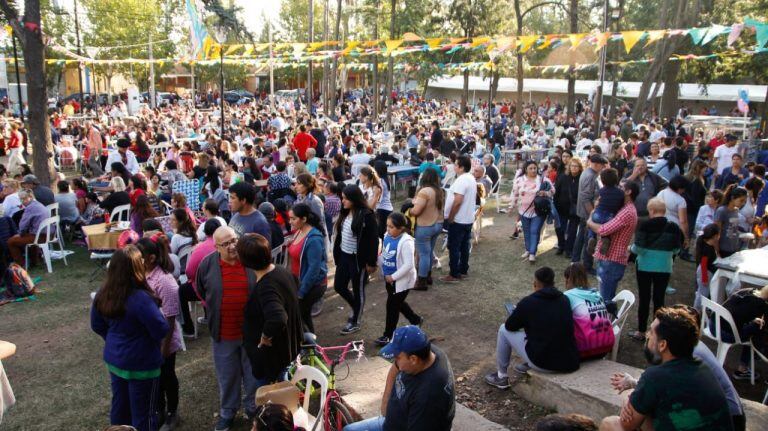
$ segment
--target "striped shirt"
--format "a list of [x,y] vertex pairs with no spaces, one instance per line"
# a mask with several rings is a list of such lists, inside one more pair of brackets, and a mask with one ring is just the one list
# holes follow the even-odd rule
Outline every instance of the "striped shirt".
[[352,214],[348,214],[344,220],[342,224],[341,235],[341,248],[342,252],[349,254],[356,254],[357,250],[357,238],[354,234],[352,230],[352,224],[353,218]]
[[220,260],[220,264],[222,276],[222,294],[220,312],[220,337],[222,341],[232,341],[242,339],[242,329],[244,317],[244,310],[248,296],[248,279],[244,267],[239,261],[232,265]]
[[[598,260],[605,260],[615,262],[623,265],[627,264],[629,255],[628,248],[631,242],[637,223],[637,212],[633,202],[624,204],[614,218],[601,226],[598,233],[601,237],[595,249],[594,258]],[[607,237],[610,236],[611,240],[608,252],[605,256],[600,252],[602,245],[602,237]]]

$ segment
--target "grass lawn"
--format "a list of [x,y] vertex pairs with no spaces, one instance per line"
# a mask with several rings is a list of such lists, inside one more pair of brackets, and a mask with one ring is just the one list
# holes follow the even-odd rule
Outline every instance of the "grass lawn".
[[[68,246],[75,251],[66,268],[61,261],[54,262],[54,274],[47,274],[44,269],[34,269],[31,275],[42,277],[38,301],[0,306],[1,338],[17,345],[17,354],[3,362],[19,401],[4,417],[2,430],[99,430],[108,425],[110,400],[109,377],[101,358],[103,341],[89,329],[90,293],[98,288],[103,277],[94,282],[87,281],[94,266],[83,248]],[[544,265],[552,266],[558,275],[557,283],[561,286],[566,259],[555,255],[553,230],[548,226],[536,266],[521,260],[522,240],[510,241],[511,221],[507,216],[488,209],[481,243],[474,247],[470,263],[470,280],[456,285],[435,284],[428,292],[411,292],[407,300],[415,310],[426,318],[425,329],[448,354],[456,375],[463,382],[457,386],[460,400],[489,418],[513,429],[531,429],[534,421],[546,412],[519,399],[509,392],[498,391],[482,384],[482,375],[494,368],[496,331],[504,319],[503,301],[509,299],[516,301],[530,293],[534,269]],[[201,338],[187,343],[188,350],[177,356],[177,371],[181,387],[180,402],[181,430],[212,429],[218,409],[218,394],[207,333],[204,328]],[[362,338],[366,339],[368,354],[376,354],[372,342],[383,330],[385,295],[383,283],[379,279],[369,285],[363,330],[352,338],[337,335],[349,309],[331,289],[327,292],[324,312],[315,321],[321,344],[329,345]],[[679,290],[666,303],[693,302],[692,263],[677,261],[672,283]],[[620,361],[636,366],[645,366],[641,345],[625,337],[621,339]],[[742,394],[754,399],[761,397],[765,386],[747,384],[737,386]],[[630,265],[620,288],[636,291],[634,268]],[[636,305],[625,327],[625,334],[637,327]],[[241,420],[234,429],[245,430],[250,428]]]

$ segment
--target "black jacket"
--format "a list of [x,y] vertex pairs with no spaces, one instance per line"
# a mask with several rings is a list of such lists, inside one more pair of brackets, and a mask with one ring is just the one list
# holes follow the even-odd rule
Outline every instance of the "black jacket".
[[[348,216],[353,216],[352,229],[357,238],[357,263],[360,268],[366,265],[374,267],[377,265],[379,242],[376,214],[368,208],[355,214],[350,213]],[[341,229],[338,229],[338,233],[334,239],[333,254],[335,262],[340,262],[341,250]],[[338,227],[344,221],[340,218],[338,222]]]
[[567,216],[576,216],[576,203],[578,198],[579,176],[575,177],[569,174],[564,173],[557,176],[555,184],[555,188],[554,203],[559,215],[562,217]]
[[443,136],[442,132],[439,128],[435,128],[431,135],[431,148],[433,149],[440,148],[441,145],[443,141]]
[[505,323],[505,328],[509,331],[517,331],[524,328],[527,339],[526,352],[530,360],[538,367],[547,370],[561,372],[573,372],[579,368],[579,355],[574,336],[574,325],[571,307],[568,298],[555,287],[544,287],[522,299]]
[[[267,379],[270,383],[276,381],[280,374],[298,355],[303,337],[303,329],[297,297],[298,282],[288,269],[277,265],[273,270],[260,279],[250,294],[244,310],[243,337],[243,345],[251,362],[253,375],[258,379]],[[272,345],[258,347],[262,334],[272,339]]]

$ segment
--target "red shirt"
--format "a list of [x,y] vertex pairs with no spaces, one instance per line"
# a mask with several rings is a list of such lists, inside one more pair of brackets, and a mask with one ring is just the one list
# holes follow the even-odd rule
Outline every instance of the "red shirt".
[[220,310],[220,337],[222,341],[232,341],[242,339],[242,329],[244,318],[244,311],[248,296],[248,279],[244,267],[239,261],[233,265],[227,263],[220,259],[220,266],[222,274],[222,294]]
[[132,207],[135,207],[137,201],[139,197],[146,194],[143,189],[133,189],[129,194],[130,199]]
[[602,237],[610,236],[611,240],[609,249],[607,255],[604,255],[600,252],[602,244],[602,238],[599,240],[594,253],[594,258],[598,260],[606,260],[626,265],[629,257],[628,248],[633,236],[637,223],[637,212],[633,202],[629,202],[624,204],[615,217],[606,223],[601,225],[598,234]]
[[306,162],[306,152],[310,147],[315,148],[317,144],[317,140],[311,135],[305,132],[300,132],[293,138],[293,143],[297,151],[299,158],[302,162]]
[[298,279],[300,276],[301,255],[306,236],[299,241],[293,243],[289,245],[288,250],[290,261],[290,270]]
[[725,144],[726,140],[723,138],[719,139],[715,138],[712,138],[709,142],[709,147],[714,151],[718,147]]

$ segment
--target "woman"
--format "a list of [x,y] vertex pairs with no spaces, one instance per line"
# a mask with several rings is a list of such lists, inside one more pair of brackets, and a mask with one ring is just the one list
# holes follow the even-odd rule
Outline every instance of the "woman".
[[[375,215],[369,207],[360,188],[355,185],[347,185],[342,192],[342,208],[335,228],[337,233],[334,239],[333,255],[336,266],[336,273],[334,279],[334,290],[352,307],[352,314],[341,332],[342,336],[359,331],[365,302],[365,286],[368,281],[368,275],[376,270],[379,240],[377,235],[378,229]],[[347,288],[351,281],[352,291]]]
[[370,207],[376,211],[379,230],[378,234],[380,239],[383,238],[386,228],[387,217],[391,214],[394,209],[390,196],[390,185],[388,176],[386,163],[377,160],[374,164],[374,169],[380,180],[381,196],[375,208]]
[[727,189],[721,206],[715,211],[714,222],[719,227],[721,232],[718,250],[720,257],[724,258],[728,257],[741,250],[740,230],[739,226],[740,220],[740,216],[739,209],[744,206],[748,197],[748,192],[744,188],[731,185]]
[[179,384],[175,369],[176,354],[182,347],[181,335],[176,324],[176,319],[180,312],[180,308],[178,291],[179,287],[173,275],[173,264],[170,259],[168,247],[168,241],[164,234],[156,234],[149,238],[143,238],[138,241],[137,246],[141,253],[144,261],[144,267],[147,284],[161,301],[161,311],[167,322],[170,329],[161,342],[160,348],[163,359],[160,375],[160,391],[157,408],[160,416],[160,425],[168,425],[164,429],[173,429],[179,422],[178,412]]
[[613,330],[604,301],[597,288],[590,288],[586,270],[582,263],[569,263],[564,272],[565,284],[565,295],[569,300],[572,310],[574,325],[574,335],[581,360],[602,357],[612,350],[615,340]]
[[324,208],[324,212],[326,231],[330,237],[333,233],[333,225],[340,212],[341,206],[341,195],[343,183],[333,182],[327,182],[323,188],[323,193],[325,197]]
[[696,241],[695,253],[696,271],[696,281],[697,289],[695,293],[694,307],[701,312],[702,308],[702,298],[710,298],[709,283],[717,269],[714,263],[718,257],[717,248],[720,236],[720,230],[716,224],[708,224],[703,229]]
[[[723,303],[723,307],[730,312],[742,342],[752,342],[758,350],[764,351],[765,338],[758,335],[764,331],[766,315],[768,315],[768,285],[758,289],[745,288],[737,290]],[[743,344],[738,369],[732,375],[735,380],[750,380],[752,376],[749,368],[750,360],[751,346]],[[730,326],[721,320],[722,342],[733,342],[734,338]],[[711,317],[711,326],[715,327],[714,317]]]
[[755,216],[758,198],[765,185],[763,180],[757,177],[753,177],[748,179],[744,185],[744,187],[748,192],[746,201],[744,206],[739,210],[742,217],[740,228],[745,232],[750,232],[755,222]]
[[583,169],[580,158],[571,158],[568,164],[566,171],[557,176],[555,185],[554,204],[560,218],[561,225],[555,229],[558,241],[557,251],[557,255],[565,254],[570,260],[579,222],[579,218],[576,212],[576,206],[578,195],[579,180]]
[[207,197],[215,201],[218,207],[217,209],[224,214],[229,214],[229,201],[228,196],[222,187],[222,183],[218,173],[218,169],[214,166],[208,166],[205,177],[203,191],[207,193]]
[[71,181],[73,190],[75,194],[76,198],[76,205],[78,210],[81,215],[86,211],[87,206],[87,202],[88,186],[82,178],[73,178]]
[[314,303],[322,298],[327,288],[327,254],[321,221],[306,203],[300,203],[293,206],[289,214],[291,230],[295,233],[294,238],[288,246],[288,267],[293,275],[299,280],[298,298],[301,316],[307,331],[314,332],[311,310]]
[[652,143],[650,147],[650,155],[646,157],[647,164],[648,166],[648,170],[652,170],[655,165],[662,157],[660,152],[660,148],[658,143]]
[[147,196],[143,195],[138,198],[138,199],[130,216],[131,221],[130,228],[140,236],[143,236],[143,232],[142,225],[144,220],[159,217],[159,215],[152,206]]
[[[206,221],[211,219],[215,219],[219,221],[220,226],[227,226],[227,223],[225,219],[221,217],[218,204],[212,199],[206,199],[203,205],[203,212]],[[205,222],[199,224],[196,233],[199,242],[205,241],[207,237],[204,232],[204,228]]]
[[546,178],[539,175],[536,161],[528,160],[524,165],[521,174],[514,180],[510,207],[515,209],[522,223],[525,245],[525,250],[521,257],[523,259],[528,259],[531,264],[535,263],[537,250],[543,225],[545,220],[535,213],[534,201],[537,196],[552,197],[555,191],[550,181]]
[[296,176],[295,190],[297,194],[297,198],[296,203],[304,203],[308,205],[312,211],[318,218],[321,222],[322,226],[323,234],[327,235],[325,225],[324,206],[322,200],[314,194],[317,188],[315,177],[308,173],[303,173]]
[[650,171],[662,177],[669,182],[673,178],[680,175],[680,168],[677,166],[675,152],[673,151],[667,151],[664,155],[662,159],[658,160],[652,169],[649,165]]
[[608,157],[609,162],[611,167],[617,170],[619,178],[623,178],[624,174],[626,171],[628,164],[627,158],[627,154],[623,147],[624,145],[621,140],[615,140],[611,147]]
[[339,152],[333,157],[332,164],[332,168],[333,178],[335,182],[342,182],[346,180],[348,176],[346,170],[344,154]]
[[639,294],[638,323],[638,330],[631,333],[631,337],[639,341],[645,341],[649,314],[649,305],[653,299],[653,314],[664,305],[664,299],[671,276],[673,265],[673,256],[683,247],[684,237],[683,232],[677,223],[668,218],[668,206],[662,198],[658,196],[649,200],[648,204],[649,218],[638,226],[634,243],[631,247],[631,251],[637,255],[636,262],[636,276]]
[[147,193],[147,185],[145,180],[141,176],[137,174],[132,176],[129,181],[130,190],[129,195],[131,201],[131,205],[135,208],[137,200],[141,196],[145,196]]
[[414,290],[426,291],[432,283],[431,271],[436,240],[442,230],[444,218],[443,210],[445,198],[445,192],[441,187],[438,172],[432,169],[427,169],[422,174],[420,180],[420,187],[413,202],[413,207],[408,210],[409,215],[416,218],[415,237],[415,244],[418,255],[417,279]]
[[690,182],[683,196],[686,201],[687,218],[689,226],[688,233],[688,238],[693,238],[695,233],[696,225],[693,221],[697,221],[697,216],[699,211],[705,204],[707,193],[706,181],[705,176],[707,168],[706,163],[701,160],[694,160],[691,164],[685,178]]
[[172,210],[175,209],[184,209],[187,213],[193,225],[197,225],[194,213],[189,207],[187,201],[187,197],[182,193],[174,193],[171,198],[171,206]]
[[112,393],[110,423],[114,425],[130,424],[140,431],[153,431],[157,429],[157,419],[155,412],[154,396],[158,391],[163,359],[160,342],[167,336],[170,328],[159,307],[159,300],[147,284],[141,252],[135,246],[130,245],[114,252],[109,265],[105,283],[96,294],[91,311],[91,329],[105,340],[103,358],[110,373]]
[[[110,181],[110,186],[114,191],[98,205],[110,214],[117,206],[128,205],[131,203],[129,193],[125,191],[126,187],[125,183],[121,177],[113,177]],[[114,222],[119,220],[109,220]],[[127,219],[122,221],[128,221]]]
[[254,271],[257,283],[249,295],[244,311],[243,334],[243,345],[251,362],[252,371],[255,378],[271,383],[281,378],[286,368],[298,355],[303,337],[303,332],[298,300],[296,294],[298,288],[295,277],[285,267],[272,265],[271,248],[267,239],[257,234],[247,234],[237,241],[237,252],[240,260],[247,269]]
[[184,247],[193,247],[197,242],[196,230],[194,224],[192,223],[186,210],[177,208],[172,211],[170,217],[170,225],[174,233],[171,240],[170,247],[171,253],[172,253],[178,256]]

